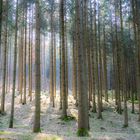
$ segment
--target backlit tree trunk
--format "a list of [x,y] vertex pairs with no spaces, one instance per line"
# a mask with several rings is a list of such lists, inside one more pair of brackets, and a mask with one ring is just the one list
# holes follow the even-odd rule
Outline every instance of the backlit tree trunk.
[[14,60],[13,75],[13,83],[12,94],[11,109],[10,119],[9,128],[13,128],[13,122],[14,116],[14,112],[15,98],[15,94],[16,80],[16,72],[17,58],[17,43],[18,29],[17,31],[18,25],[18,0],[16,2],[16,15],[15,30],[15,37],[14,52]]
[[61,46],[62,44],[61,53],[61,71],[62,69],[61,73],[62,77],[61,75],[62,81],[61,80],[62,84],[62,88],[61,86],[62,90],[62,117],[67,117],[67,102],[66,87],[66,73],[65,75],[66,71],[66,67],[65,60],[66,60],[65,55],[65,31],[64,27],[65,29],[64,22],[64,2],[65,4],[64,0],[61,0],[60,3],[60,13],[61,17],[60,15],[61,25],[61,37],[62,41]]
[[5,29],[4,38],[4,47],[3,51],[4,49],[3,56],[4,56],[3,61],[3,69],[2,84],[2,90],[1,105],[1,110],[0,110],[3,115],[5,111],[5,101],[6,87],[6,72],[7,58],[7,52],[8,48],[7,37],[7,29],[8,15],[8,0],[6,0],[4,4],[5,4],[5,7],[3,12],[4,16],[3,14],[4,26],[4,31]]
[[1,38],[2,26],[2,18],[3,6],[3,0],[0,0],[0,60],[1,58]]
[[36,41],[35,46],[35,110],[34,121],[33,132],[40,132],[40,99],[41,85],[41,81],[40,76],[41,78],[40,67],[40,10],[39,1],[37,0],[35,2],[36,17],[35,15],[36,21],[36,38],[35,43]]
[[25,19],[24,23],[25,21],[24,34],[25,32],[24,36],[24,40],[25,38],[24,43],[24,79],[23,77],[24,85],[24,95],[23,102],[21,103],[26,104],[26,82],[27,84],[26,79],[26,75],[27,77],[26,72],[27,74],[26,70],[27,60],[27,55],[26,57],[27,53],[27,1],[24,2],[25,6],[25,12],[24,10],[25,14],[24,13],[25,18],[24,21]]
[[[85,22],[83,26],[82,23],[82,11],[83,12],[85,12],[84,15],[84,19],[86,19],[86,11],[85,11],[87,6],[87,2],[83,0],[81,2],[84,4],[84,7],[82,7],[81,7],[80,2],[80,1],[75,1],[76,5],[76,9],[77,27],[77,31],[76,31],[78,48],[78,92],[79,90],[78,97],[78,129],[81,130],[81,129],[88,130],[89,128],[88,107],[88,95],[86,79],[87,74],[86,71],[87,70],[85,66],[86,66],[86,58],[85,60],[86,52],[86,34],[84,37],[83,34],[87,32],[83,32],[86,30],[86,24]],[[83,11],[82,10],[82,8],[83,8]]]

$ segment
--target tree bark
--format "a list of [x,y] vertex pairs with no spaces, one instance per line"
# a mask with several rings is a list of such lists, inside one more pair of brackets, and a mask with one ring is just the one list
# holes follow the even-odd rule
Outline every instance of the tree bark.
[[10,119],[9,128],[13,128],[13,122],[14,116],[14,112],[15,98],[15,94],[16,80],[16,72],[17,58],[17,43],[18,29],[18,0],[16,2],[16,16],[15,31],[15,37],[14,52],[14,60],[13,75],[13,83],[12,94],[11,109]]
[[2,84],[2,89],[1,104],[1,110],[0,110],[3,115],[5,111],[5,101],[6,87],[6,74],[7,68],[6,70],[7,60],[7,52],[8,48],[7,39],[7,29],[8,15],[8,0],[6,0],[5,3],[5,7],[3,12],[4,16],[3,14],[4,26],[4,31],[5,29],[4,37],[4,49],[3,56],[4,54],[3,65],[3,69]]
[[36,18],[35,16],[36,22],[36,38],[35,43],[36,41],[35,48],[35,110],[34,121],[33,132],[40,132],[40,99],[41,85],[41,81],[40,76],[41,78],[40,67],[40,12],[39,1],[37,0],[35,2]]

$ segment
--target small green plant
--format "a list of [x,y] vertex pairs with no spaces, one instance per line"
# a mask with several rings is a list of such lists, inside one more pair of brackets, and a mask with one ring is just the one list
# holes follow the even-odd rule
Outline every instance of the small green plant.
[[11,132],[5,131],[0,131],[0,135],[6,135],[11,134]]
[[[140,102],[138,100],[134,100],[134,104],[138,104]],[[128,100],[129,103],[132,103],[132,100]]]
[[75,117],[71,116],[63,116],[59,118],[62,119],[60,120],[67,122],[75,120]]
[[127,128],[129,126],[127,125],[123,125],[123,128]]
[[79,130],[78,128],[77,135],[78,136],[82,137],[89,136],[88,130],[84,128],[80,128]]
[[7,115],[6,112],[2,112],[0,109],[0,115],[2,116],[6,116]]

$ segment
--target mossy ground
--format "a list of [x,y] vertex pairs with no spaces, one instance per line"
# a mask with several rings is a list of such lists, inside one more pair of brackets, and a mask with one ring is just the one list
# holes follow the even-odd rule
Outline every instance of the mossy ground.
[[77,136],[81,137],[85,137],[89,136],[89,133],[87,129],[81,128],[82,129],[78,129],[77,134]]
[[63,116],[59,118],[62,119],[60,120],[67,122],[75,120],[75,117],[71,116]]
[[33,134],[35,133],[16,133],[12,132],[8,131],[10,132],[6,131],[0,131],[0,138],[1,136],[0,140],[62,140],[62,138],[58,136],[54,135],[49,135],[41,133]]
[[[52,107],[50,103],[50,99],[48,94],[42,94],[41,97],[41,133],[36,134],[32,132],[33,128],[34,116],[34,98],[32,102],[31,102],[27,100],[27,104],[23,106],[20,102],[20,96],[16,96],[15,101],[15,106],[14,127],[15,128],[11,129],[8,128],[9,124],[9,117],[11,105],[11,97],[10,99],[7,95],[6,102],[6,113],[8,113],[4,116],[0,116],[0,138],[8,138],[14,140],[69,140],[97,140],[101,139],[110,140],[114,139],[135,140],[140,140],[140,125],[138,121],[138,104],[135,104],[135,114],[131,114],[132,105],[129,101],[128,104],[128,112],[129,126],[126,128],[123,127],[124,121],[124,116],[123,114],[121,115],[116,112],[115,106],[115,102],[112,98],[112,92],[110,93],[111,97],[109,97],[109,102],[105,102],[103,96],[103,107],[104,111],[102,112],[103,120],[97,119],[98,116],[97,113],[90,112],[89,120],[90,126],[89,137],[78,137],[77,134],[78,132],[81,135],[86,136],[87,134],[85,131],[81,130],[77,130],[78,125],[77,124],[78,109],[76,108],[74,104],[75,102],[72,96],[70,94],[69,98],[68,115],[69,117],[65,117],[60,119],[61,114],[62,114],[61,110],[59,110],[59,104],[60,100],[59,96],[56,97],[56,101],[55,108]],[[122,103],[122,109],[123,107],[123,101]]]
[[[138,100],[134,100],[134,104],[139,104],[139,101]],[[128,100],[129,103],[132,103],[132,100]]]

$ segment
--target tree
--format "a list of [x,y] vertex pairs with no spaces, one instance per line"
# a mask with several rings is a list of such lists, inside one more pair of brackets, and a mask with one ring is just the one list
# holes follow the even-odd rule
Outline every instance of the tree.
[[3,5],[3,0],[0,0],[0,57],[1,55],[1,38],[2,26],[2,17]]
[[65,4],[64,0],[61,0],[60,3],[60,12],[61,28],[61,37],[62,41],[61,46],[62,44],[61,49],[61,71],[62,69],[61,74],[61,79],[62,77],[61,81],[62,79],[61,83],[62,81],[62,88],[61,86],[62,90],[62,94],[61,92],[62,96],[62,117],[67,117],[67,102],[66,87],[66,73],[65,75],[66,71],[66,66],[65,59],[66,61],[65,54],[65,36],[64,21],[64,2]]
[[[96,54],[98,58],[95,59],[99,60],[96,62],[100,63],[96,65],[98,65],[97,68],[98,69],[97,72],[98,70],[97,74],[98,88],[98,97],[97,95],[98,99],[98,119],[102,119],[102,66],[101,51],[102,48],[101,43],[101,39],[100,34],[101,36],[101,31],[99,30],[101,30],[100,26],[101,28],[100,17],[100,11],[99,9],[98,16],[98,36],[97,41],[98,39],[98,46],[96,46],[97,48],[96,53],[98,54]],[[100,6],[99,4],[98,9]]]
[[16,79],[16,72],[17,58],[17,42],[18,30],[17,32],[18,24],[18,0],[16,2],[16,14],[15,29],[15,37],[14,52],[14,61],[13,76],[13,82],[12,95],[11,108],[10,119],[9,128],[13,128],[13,123],[14,115],[14,111],[15,97],[15,93]]
[[119,12],[118,1],[115,1],[115,48],[114,52],[115,51],[114,55],[115,63],[115,69],[114,67],[115,71],[115,87],[116,85],[115,92],[116,96],[117,110],[119,114],[122,114],[121,99],[121,91],[122,87],[121,78],[120,80],[121,76],[121,71],[120,73],[121,69],[121,64],[120,53],[121,55],[120,51],[119,40],[118,35],[118,31],[117,20]]
[[104,24],[103,31],[103,36],[104,40],[103,41],[103,73],[104,75],[103,80],[104,78],[103,82],[104,92],[105,97],[105,101],[109,102],[108,101],[108,86],[107,73],[107,61],[106,48],[106,35],[105,30],[105,26]]
[[96,85],[95,87],[96,83],[95,85],[96,79],[96,72],[97,68],[96,70],[97,62],[95,61],[97,57],[96,58],[97,54],[96,56],[97,43],[96,32],[96,3],[94,0],[94,5],[93,18],[94,22],[93,27],[94,25],[93,30],[93,34],[92,32],[93,36],[92,34],[93,38],[93,44],[91,52],[92,50],[92,80],[93,84],[92,82],[93,86],[93,92],[92,90],[93,94],[93,99],[92,100],[93,104],[92,111],[96,113],[96,101],[95,103],[96,98],[95,93],[96,95]]
[[[86,14],[87,2],[83,0],[81,1],[83,4],[85,6],[81,8],[80,1],[75,1],[76,7],[76,20],[77,28],[76,33],[77,37],[78,55],[78,89],[79,92],[78,97],[78,131],[81,131],[82,129],[82,133],[80,133],[81,136],[85,134],[84,133],[88,131],[89,127],[88,108],[88,95],[87,91],[86,74],[86,62],[85,58],[86,52],[86,42],[87,44],[86,36],[81,36],[85,33],[86,35],[86,24],[85,22],[82,26],[82,11],[83,12],[85,12],[84,15],[84,19],[86,19]],[[82,10],[82,8],[83,8],[83,11]]]
[[137,27],[137,31],[136,42],[136,64],[137,72],[136,70],[137,74],[137,92],[139,100],[139,116],[138,120],[140,121],[140,85],[139,87],[140,79],[140,67],[139,66],[140,54],[139,49],[140,51],[140,42],[139,44],[140,40],[140,18],[139,20],[140,16],[139,13],[140,15],[140,8],[139,10],[140,6],[139,7],[140,3],[138,0],[135,0],[135,6],[134,4],[135,8],[135,14],[132,16],[135,16],[136,23],[135,23]]
[[24,22],[25,26],[24,27],[24,75],[23,79],[24,83],[24,96],[22,104],[26,104],[26,82],[27,84],[26,77],[27,76],[26,74],[27,72],[26,71],[26,67],[27,55],[26,57],[27,53],[27,1],[28,0],[24,1],[24,19],[25,17]]
[[[20,99],[20,103],[24,102],[23,101],[23,66],[24,68],[23,62],[23,58],[24,54],[23,56],[24,44],[23,46],[24,42],[24,36],[23,35],[24,29],[23,25],[20,29],[20,36],[21,42],[20,40],[21,44],[20,42],[19,46],[18,50],[19,48],[19,54],[18,52],[19,58],[19,70],[18,68],[19,72],[19,87]],[[22,5],[21,8],[22,11],[20,16],[19,18],[23,23],[24,21],[24,5]]]
[[[32,35],[31,30],[32,32],[31,20],[29,19],[29,40],[28,51],[28,55],[29,69],[29,77],[28,75],[29,81],[29,93],[30,101],[32,101]],[[29,18],[31,18],[32,20],[32,15],[30,14],[29,13]],[[32,13],[31,9],[30,12]]]
[[55,100],[54,97],[55,99],[54,94],[54,89],[55,91],[54,84],[55,84],[54,81],[54,46],[55,48],[54,43],[54,1],[52,0],[51,3],[51,14],[50,18],[51,18],[50,22],[51,26],[51,39],[50,54],[50,100],[52,103],[54,108],[55,105],[54,100]]
[[33,132],[40,132],[40,99],[41,85],[40,74],[41,76],[40,71],[40,12],[39,1],[37,0],[35,2],[36,17],[35,15],[36,21],[36,38],[35,43],[36,41],[35,48],[35,110],[34,123]]
[[125,50],[125,46],[123,41],[124,35],[123,24],[122,9],[122,0],[119,1],[120,7],[120,22],[121,26],[120,24],[121,30],[121,54],[122,68],[122,72],[123,76],[122,80],[123,82],[122,83],[123,89],[124,103],[124,127],[128,127],[128,118],[127,103],[127,95],[126,84],[127,86],[126,77],[126,72],[125,68],[127,65],[126,64],[125,53],[124,55]]
[[3,82],[2,87],[2,91],[1,106],[1,110],[0,110],[3,115],[5,111],[5,100],[6,86],[6,72],[7,68],[6,70],[7,62],[7,52],[8,48],[7,41],[7,33],[8,35],[7,30],[8,15],[8,0],[6,0],[4,4],[5,4],[5,7],[3,12],[4,14],[3,21],[4,19],[4,28],[5,32],[4,37],[4,50],[3,55],[4,53],[3,66],[3,74],[2,80]]

